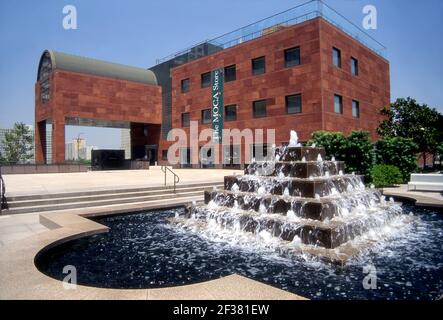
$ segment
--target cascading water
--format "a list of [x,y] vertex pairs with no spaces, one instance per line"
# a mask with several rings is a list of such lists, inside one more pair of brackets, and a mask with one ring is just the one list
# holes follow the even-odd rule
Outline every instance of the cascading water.
[[313,146],[301,146],[296,133],[291,131],[290,144],[285,147],[273,148],[274,158],[264,161],[253,161],[245,170],[245,176],[225,176],[224,190],[205,191],[205,205],[190,205],[185,216],[175,217],[173,221],[193,230],[206,231],[229,238],[254,236],[260,241],[273,246],[280,252],[291,254],[303,254],[308,253],[329,261],[343,264],[362,250],[374,244],[374,234],[381,234],[389,229],[390,223],[398,223],[401,215],[401,223],[408,223],[413,218],[401,214],[401,207],[392,201],[388,201],[374,188],[365,188],[361,178],[354,174],[343,174],[344,162],[334,160],[325,161],[325,149]]

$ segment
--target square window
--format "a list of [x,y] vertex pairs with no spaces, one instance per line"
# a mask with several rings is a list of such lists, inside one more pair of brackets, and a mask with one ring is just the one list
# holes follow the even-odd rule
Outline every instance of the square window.
[[295,47],[287,49],[284,51],[285,67],[290,67],[295,66],[300,64],[300,47]]
[[352,57],[351,58],[351,74],[355,76],[359,75],[358,74],[358,60]]
[[225,107],[225,121],[236,121],[237,119],[237,115],[236,110],[237,106],[235,105],[228,105],[226,106]]
[[253,59],[252,60],[252,73],[253,75],[257,75],[264,74],[265,72],[265,66],[266,64],[265,60],[265,56]]
[[184,93],[188,92],[189,90],[189,78],[181,80],[181,92]]
[[343,112],[343,109],[342,96],[338,95],[334,95],[334,112],[340,114],[344,113]]
[[302,111],[302,103],[301,94],[297,94],[295,95],[290,95],[285,97],[286,105],[286,111],[288,114],[297,113],[301,113]]
[[185,113],[182,113],[182,127],[189,127],[190,125],[190,117],[189,112]]
[[355,118],[359,118],[359,102],[355,100],[352,100],[352,116]]
[[236,80],[236,65],[230,65],[232,66],[225,67],[224,70],[225,82],[233,81]]
[[253,117],[255,118],[266,117],[266,100],[260,100],[258,101],[254,101],[253,104]]
[[201,118],[202,124],[207,124],[211,123],[212,119],[211,114],[211,109],[205,109],[201,111]]
[[338,49],[334,47],[333,46],[332,53],[332,57],[334,66],[341,68],[341,51]]
[[201,87],[203,88],[210,87],[211,85],[211,74],[212,73],[209,72],[201,74]]

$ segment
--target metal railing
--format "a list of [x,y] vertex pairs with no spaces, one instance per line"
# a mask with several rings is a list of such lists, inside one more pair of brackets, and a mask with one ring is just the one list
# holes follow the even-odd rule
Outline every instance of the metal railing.
[[174,184],[173,187],[174,193],[176,193],[176,184],[179,183],[180,179],[178,175],[168,167],[166,166],[161,166],[162,173],[163,171],[164,173],[164,184],[166,187],[167,183],[167,171],[169,171],[174,177],[173,182],[174,180]]
[[210,40],[206,40],[186,49],[160,59],[155,60],[157,64],[176,58],[179,58],[184,63],[240,44],[260,37],[281,29],[281,28],[298,24],[320,17],[332,24],[376,53],[386,59],[386,47],[348,19],[326,4],[321,0],[313,0],[255,22]]
[[7,205],[5,195],[6,191],[6,187],[2,174],[1,169],[1,165],[0,168],[0,215],[3,209],[7,209]]

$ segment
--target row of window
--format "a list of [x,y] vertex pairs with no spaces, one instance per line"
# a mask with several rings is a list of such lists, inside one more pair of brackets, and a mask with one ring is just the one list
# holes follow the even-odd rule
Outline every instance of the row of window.
[[[285,105],[287,114],[302,113],[302,99],[301,94],[296,94],[294,95],[285,96]],[[267,99],[254,101],[252,104],[252,111],[254,119],[255,118],[267,117]],[[224,107],[224,121],[237,121],[237,105],[228,105]],[[343,96],[335,94],[334,97],[334,113],[343,114]],[[205,109],[201,111],[201,124],[208,124],[212,122],[211,109]],[[352,100],[352,115],[355,119],[360,117],[359,101],[355,100]],[[181,120],[182,124],[182,127],[189,127],[190,123],[190,113],[188,112],[182,114]]]
[[[284,50],[284,55],[285,67],[289,68],[295,66],[300,65],[301,62],[300,57],[300,47],[295,47]],[[252,75],[260,75],[266,73],[266,59],[264,55],[260,57],[251,60],[251,71]],[[224,81],[228,82],[236,80],[236,64],[224,67]],[[332,50],[332,61],[334,66],[341,68],[342,66],[340,49],[333,47]],[[211,72],[207,72],[202,74],[201,75],[201,88],[211,87]],[[350,57],[351,74],[358,77],[359,69],[358,60],[354,57]],[[190,88],[190,78],[181,80],[181,92],[184,93],[188,92]]]
[[[332,57],[333,65],[339,68],[343,67],[342,66],[341,59],[341,51],[338,49],[334,47],[332,49]],[[352,57],[350,59],[351,73],[352,75],[357,76],[359,72],[358,67],[358,61],[356,58]]]
[[[334,111],[335,113],[342,114],[343,112],[343,100],[342,96],[336,94],[335,96],[334,94]],[[352,116],[355,118],[359,118],[360,116],[359,105],[359,101],[355,100],[352,100]]]
[[[237,106],[235,105],[228,105],[224,107],[224,121],[236,121],[237,119]],[[201,120],[202,124],[207,124],[211,123],[212,119],[211,113],[211,109],[205,109],[201,111]],[[189,127],[190,123],[190,116],[189,112],[185,112],[187,113],[182,113],[181,121],[182,123],[182,127]]]
[[[301,94],[297,94],[295,95],[290,95],[285,97],[286,112],[289,114],[300,113],[302,112],[302,103]],[[267,117],[267,99],[253,101],[252,106],[253,117],[256,118]],[[224,121],[237,121],[237,105],[226,105],[224,108]],[[201,111],[201,124],[207,124],[211,123],[212,119],[211,114],[211,109],[205,109]],[[182,127],[189,127],[190,123],[190,116],[189,112],[185,112],[187,113],[182,113],[181,121],[182,123]]]
[[[285,67],[292,67],[300,64],[300,47],[295,47],[284,50]],[[251,59],[251,69],[252,75],[258,75],[266,73],[266,60],[265,56]],[[224,67],[224,81],[228,82],[236,80],[236,64]],[[211,72],[207,72],[202,74],[201,75],[201,88],[211,87]],[[190,78],[185,79],[181,80],[181,92],[184,93],[188,92],[190,88]]]

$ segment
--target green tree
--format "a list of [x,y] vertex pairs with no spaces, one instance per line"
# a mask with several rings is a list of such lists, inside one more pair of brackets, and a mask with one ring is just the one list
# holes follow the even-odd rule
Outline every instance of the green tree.
[[376,163],[383,164],[394,165],[398,167],[402,175],[403,182],[408,181],[410,173],[417,171],[417,160],[416,155],[418,151],[418,145],[411,139],[399,137],[394,137],[392,138],[387,138],[379,140],[375,143]]
[[418,146],[418,151],[422,154],[425,166],[426,164],[426,158],[425,154],[428,152],[435,154],[437,146],[443,141],[443,115],[436,110],[425,104],[418,104],[415,99],[409,98],[398,98],[395,102],[391,103],[390,108],[383,108],[380,113],[387,118],[381,122],[377,130],[380,135],[386,138],[394,137],[411,138]]
[[23,162],[28,160],[32,158],[33,156],[31,152],[33,148],[33,136],[31,131],[25,124],[20,122],[21,123],[15,123],[13,129],[5,134],[2,143],[4,152],[3,157],[3,161],[14,163]]

